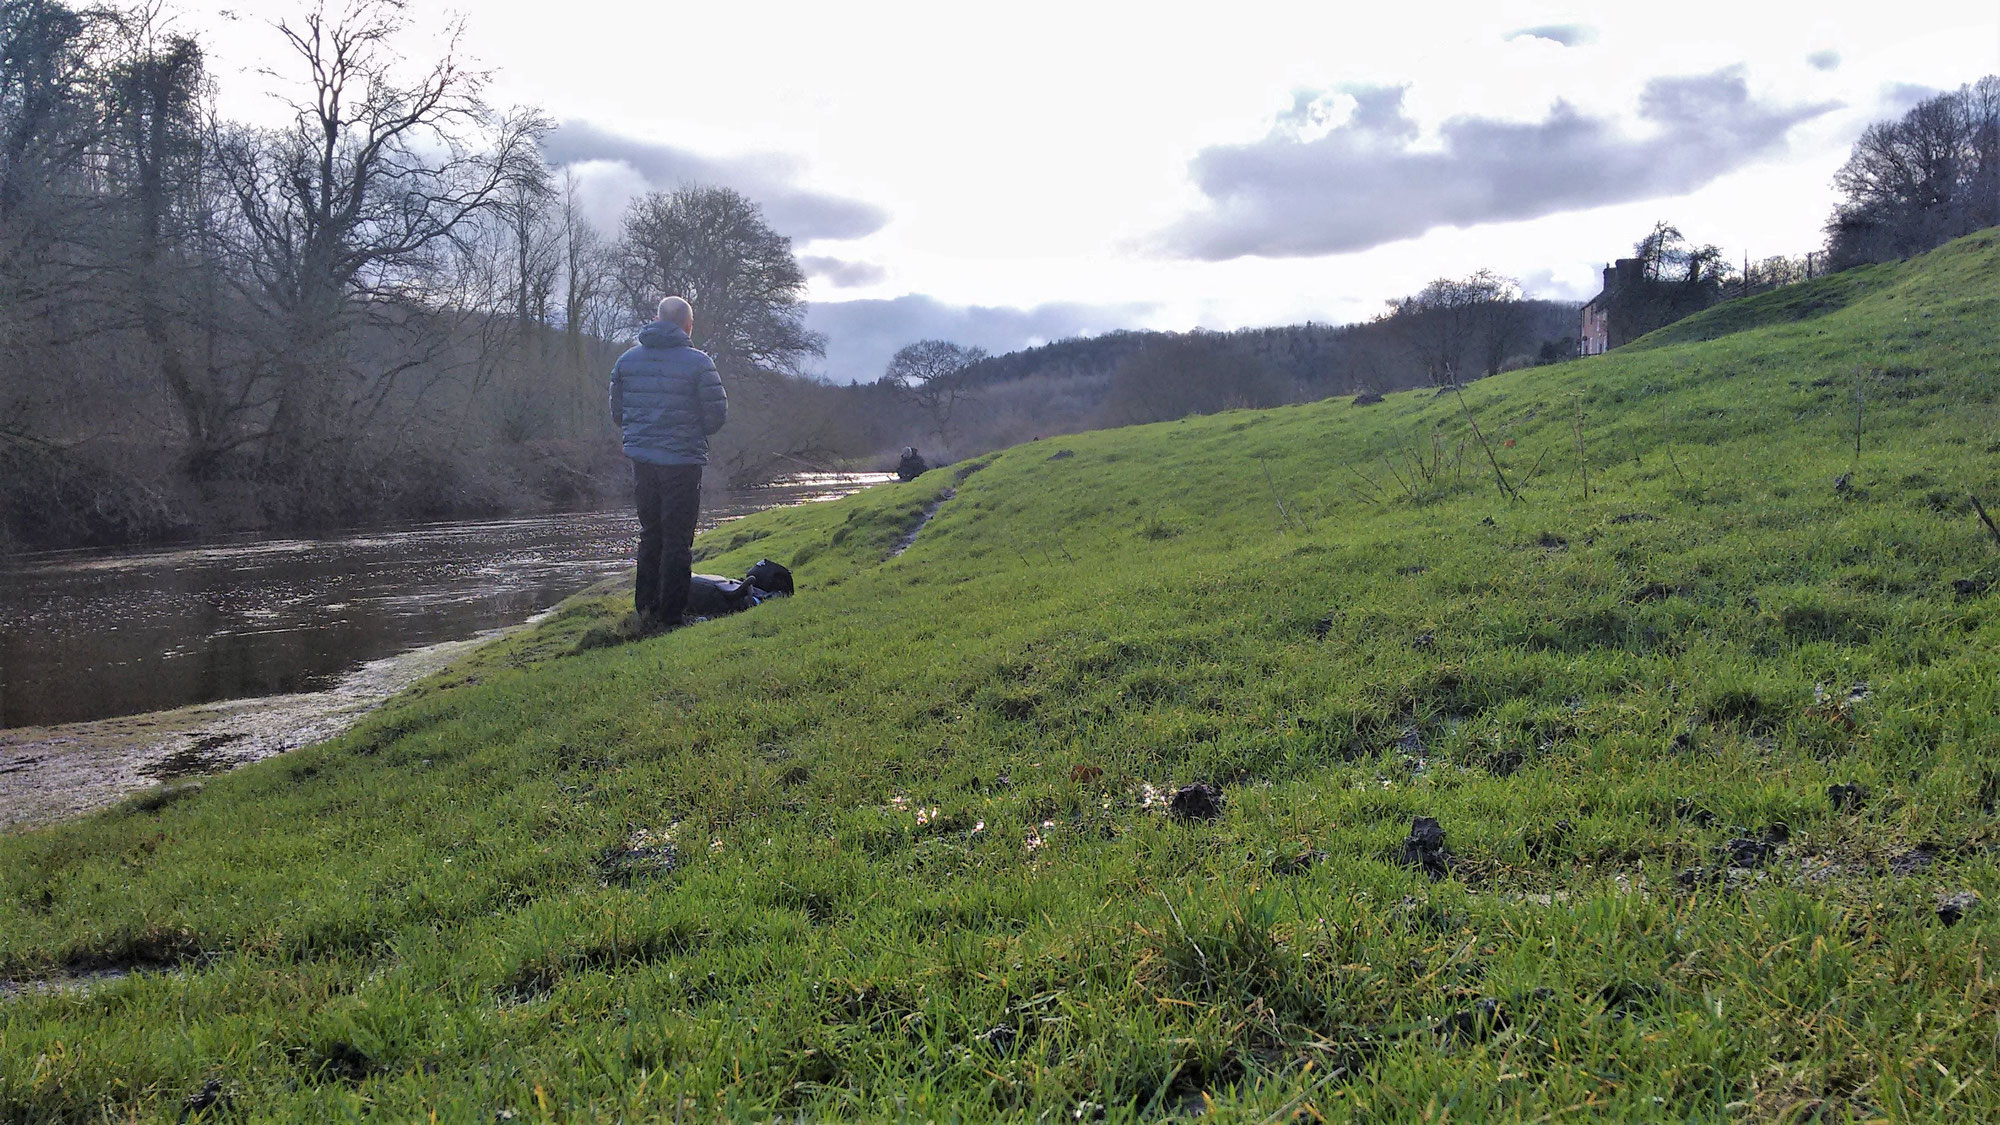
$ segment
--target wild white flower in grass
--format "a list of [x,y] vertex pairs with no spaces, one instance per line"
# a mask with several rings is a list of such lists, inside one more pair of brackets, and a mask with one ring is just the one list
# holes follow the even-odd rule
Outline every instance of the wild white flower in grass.
[[718,853],[722,851],[724,846],[723,841],[720,837],[716,837],[711,840],[709,850],[713,853]]

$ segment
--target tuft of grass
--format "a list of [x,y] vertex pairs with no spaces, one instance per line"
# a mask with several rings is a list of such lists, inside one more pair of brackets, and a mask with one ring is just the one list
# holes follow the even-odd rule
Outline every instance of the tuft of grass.
[[[1081,435],[1025,446],[836,503],[759,515],[704,537],[705,567],[733,574],[764,556],[794,567],[799,595],[673,634],[578,652],[578,640],[627,612],[621,592],[597,589],[405,697],[344,738],[222,776],[156,804],[0,840],[0,1120],[178,1119],[204,1090],[229,1118],[1159,1120],[1200,1111],[1219,1120],[1985,1121],[2000,1118],[1993,1040],[2000,986],[1988,968],[2000,929],[2000,563],[1966,496],[1999,496],[2000,247],[1991,231],[1926,255],[1721,309],[1611,355],[1478,381],[1458,396],[1396,393],[1369,411],[1334,402]],[[1172,793],[1200,781],[1226,793],[1216,820],[1170,818]],[[1882,372],[1854,455],[1852,372]],[[1412,497],[1384,477],[1383,464],[1435,466]],[[1417,819],[1434,817],[1445,838],[1418,846]]]

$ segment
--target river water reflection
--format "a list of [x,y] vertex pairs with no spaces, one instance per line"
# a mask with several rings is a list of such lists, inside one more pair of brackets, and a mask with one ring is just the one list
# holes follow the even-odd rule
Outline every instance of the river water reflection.
[[[319,690],[370,660],[515,624],[587,585],[629,568],[637,521],[626,511],[401,526],[320,539],[264,540],[136,551],[43,553],[0,562],[0,728],[67,723],[169,709],[195,703]],[[815,474],[732,495],[726,507],[702,515],[706,527],[767,508],[836,498],[889,478],[889,474]]]

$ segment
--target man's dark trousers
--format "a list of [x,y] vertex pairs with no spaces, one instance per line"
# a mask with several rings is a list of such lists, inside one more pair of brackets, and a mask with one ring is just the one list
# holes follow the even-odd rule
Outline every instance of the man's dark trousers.
[[634,606],[642,620],[669,627],[680,625],[688,598],[692,560],[691,547],[699,511],[702,465],[659,465],[634,460],[636,500],[640,524]]

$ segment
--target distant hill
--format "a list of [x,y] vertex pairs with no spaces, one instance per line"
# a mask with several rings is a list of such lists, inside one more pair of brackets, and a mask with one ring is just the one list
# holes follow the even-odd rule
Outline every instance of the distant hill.
[[[1397,337],[1394,323],[1385,319],[1349,325],[1307,324],[1207,333],[1269,368],[1273,373],[1311,387],[1323,395],[1365,390],[1386,391],[1424,385],[1428,382],[1420,362]],[[970,378],[980,385],[1004,384],[1034,377],[1092,379],[1109,376],[1120,364],[1171,332],[1122,330],[1098,336],[1067,339],[987,358],[972,368]],[[1521,302],[1524,322],[1515,351],[1518,367],[1537,358],[1548,344],[1560,355],[1576,334],[1578,304],[1536,300]]]

